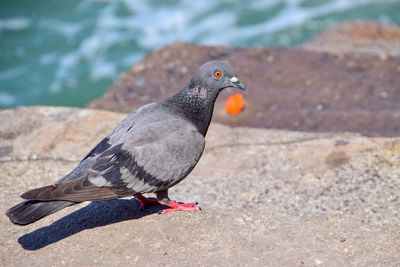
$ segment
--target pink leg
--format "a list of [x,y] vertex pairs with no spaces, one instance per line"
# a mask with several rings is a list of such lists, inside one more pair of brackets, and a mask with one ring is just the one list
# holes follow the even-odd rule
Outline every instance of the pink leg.
[[145,210],[145,206],[150,205],[159,204],[158,200],[156,198],[152,198],[152,197],[147,198],[140,194],[133,196],[140,202],[141,210]]
[[169,206],[170,208],[165,209],[160,212],[162,214],[167,213],[173,211],[186,210],[197,211],[201,209],[197,206],[197,203],[178,203],[174,201],[165,202],[161,201],[158,201],[157,198],[153,198],[151,197],[147,198],[140,194],[133,196],[140,202],[141,210],[145,210],[146,205],[150,205],[159,204]]
[[197,206],[197,203],[178,203],[174,201],[170,201],[167,203],[160,203],[162,204],[170,207],[170,208],[162,210],[160,213],[162,214],[167,213],[173,211],[186,210],[197,211],[201,209]]

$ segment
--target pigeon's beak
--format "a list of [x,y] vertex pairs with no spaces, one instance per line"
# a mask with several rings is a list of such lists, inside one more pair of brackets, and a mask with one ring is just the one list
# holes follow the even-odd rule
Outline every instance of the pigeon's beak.
[[230,80],[230,85],[233,87],[238,88],[242,90],[246,91],[246,88],[240,81],[236,76],[233,76]]

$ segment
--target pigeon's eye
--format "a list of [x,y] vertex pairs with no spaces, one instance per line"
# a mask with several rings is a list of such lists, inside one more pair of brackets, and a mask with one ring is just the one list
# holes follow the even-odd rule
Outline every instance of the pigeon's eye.
[[221,71],[218,71],[218,70],[214,72],[214,76],[218,78],[222,76],[222,75]]

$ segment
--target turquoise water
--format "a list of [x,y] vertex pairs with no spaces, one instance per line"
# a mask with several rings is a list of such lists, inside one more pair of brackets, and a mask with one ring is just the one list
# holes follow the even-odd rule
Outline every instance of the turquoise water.
[[322,30],[342,21],[358,19],[369,20],[400,25],[400,0],[315,0],[199,1],[188,0],[184,1],[135,1],[123,0],[117,1],[83,0],[54,1],[44,0],[2,0],[0,6],[0,107],[11,107],[23,105],[48,105],[83,106],[102,94],[117,78],[150,51],[175,41],[181,41],[199,44],[210,44],[265,47],[270,46],[292,46],[297,45],[314,36]]

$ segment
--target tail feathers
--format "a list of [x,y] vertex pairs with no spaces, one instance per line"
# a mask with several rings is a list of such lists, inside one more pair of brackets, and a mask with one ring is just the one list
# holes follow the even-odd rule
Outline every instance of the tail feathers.
[[75,202],[94,201],[101,201],[114,199],[126,196],[133,195],[134,193],[131,189],[124,187],[120,189],[116,188],[100,187],[96,186],[90,182],[88,178],[84,176],[80,178],[34,189],[28,191],[21,195],[22,198],[29,200],[36,200],[49,201],[54,200]]
[[74,202],[64,201],[48,201],[32,200],[28,200],[22,202],[11,208],[7,210],[6,214],[13,223],[19,225],[26,225],[34,222],[42,218],[58,211],[69,206],[76,204],[78,204]]

